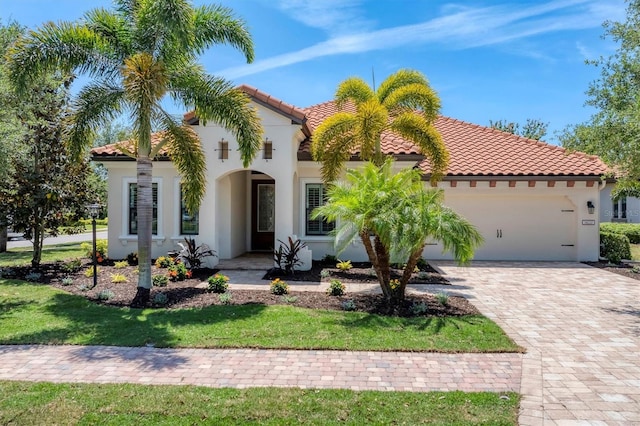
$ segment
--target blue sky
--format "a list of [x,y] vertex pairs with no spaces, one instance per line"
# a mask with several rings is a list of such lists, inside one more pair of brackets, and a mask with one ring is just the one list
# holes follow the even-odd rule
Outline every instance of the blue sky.
[[[606,20],[624,20],[626,6],[623,0],[461,1],[457,2],[430,0],[231,0],[217,2],[231,7],[249,25],[255,44],[256,62],[245,65],[242,55],[228,47],[214,47],[200,59],[210,73],[227,77],[238,84],[245,83],[256,87],[284,101],[303,107],[330,100],[339,82],[351,76],[360,76],[370,83],[374,74],[376,83],[401,68],[414,68],[424,73],[441,97],[444,115],[486,126],[490,120],[504,119],[519,122],[532,118],[551,123],[547,140],[553,142],[553,133],[567,126],[587,120],[592,111],[584,106],[588,84],[598,77],[598,69],[583,62],[613,53],[615,46],[611,41],[602,39],[602,22]],[[49,20],[77,20],[89,8],[112,5],[109,0],[0,0],[0,17],[5,24],[10,18],[30,27],[36,27]],[[172,106],[172,112],[179,113],[184,111]],[[196,5],[210,2],[195,0]]]

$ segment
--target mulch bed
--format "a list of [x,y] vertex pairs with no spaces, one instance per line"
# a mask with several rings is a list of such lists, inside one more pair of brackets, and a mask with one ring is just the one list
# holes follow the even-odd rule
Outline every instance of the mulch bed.
[[624,263],[617,265],[611,264],[607,262],[584,262],[585,264],[614,273],[628,277],[633,279],[640,280],[640,264],[633,265]]
[[[290,286],[290,292],[286,297],[271,294],[268,288],[269,281],[265,279],[265,290],[231,290],[231,305],[256,304],[273,305],[284,304],[313,309],[343,310],[343,303],[348,300],[354,301],[356,311],[386,315],[407,316],[415,316],[415,306],[421,304],[426,306],[426,313],[421,316],[458,316],[479,314],[478,310],[464,298],[450,296],[446,305],[440,304],[433,295],[423,295],[407,294],[404,304],[393,311],[389,311],[382,295],[367,293],[351,293],[341,296],[330,296],[322,292],[295,291],[295,285]],[[37,281],[86,298],[93,302],[110,306],[123,307],[129,306],[135,295],[138,276],[135,267],[115,268],[112,262],[100,265],[96,287],[92,288],[94,278],[85,276],[84,272],[92,265],[87,260],[77,272],[69,272],[64,269],[64,263],[43,264],[37,271],[27,267],[4,268],[2,272],[4,277],[20,279],[28,278],[28,274],[35,272],[41,274]],[[169,282],[166,287],[154,287],[151,291],[151,301],[157,293],[164,293],[168,299],[166,305],[149,304],[149,307],[174,309],[185,308],[201,308],[214,305],[222,305],[219,294],[208,292],[203,282],[217,270],[201,269],[194,273],[193,277],[182,281]],[[323,280],[338,279],[345,283],[377,283],[377,279],[370,274],[370,265],[356,262],[351,270],[344,271],[317,262],[310,272],[297,272],[295,276],[282,277],[288,281],[321,281],[321,270],[330,269],[331,276]],[[411,283],[447,284],[447,281],[427,265],[421,273],[415,273]],[[128,281],[122,283],[113,283],[111,279],[114,274],[124,275]],[[152,274],[167,275],[167,269],[162,269],[152,266]],[[104,291],[111,291],[109,300],[99,300],[98,295]],[[70,278],[73,283],[64,285],[63,278]],[[400,270],[393,270],[392,277],[399,277]]]

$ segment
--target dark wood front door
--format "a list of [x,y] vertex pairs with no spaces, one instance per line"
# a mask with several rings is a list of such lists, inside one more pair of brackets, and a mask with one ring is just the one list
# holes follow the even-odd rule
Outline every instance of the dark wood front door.
[[252,203],[251,207],[252,213],[252,226],[251,249],[254,251],[269,251],[273,249],[274,245],[275,215],[275,182],[272,180],[254,180],[252,183]]

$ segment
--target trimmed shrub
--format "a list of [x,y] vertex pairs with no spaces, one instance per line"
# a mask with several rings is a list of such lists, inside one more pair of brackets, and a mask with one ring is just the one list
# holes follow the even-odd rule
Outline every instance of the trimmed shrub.
[[114,283],[126,283],[127,281],[127,277],[123,274],[111,274],[111,282]]
[[640,244],[640,224],[626,223],[600,223],[600,231],[605,232],[625,235],[629,240],[630,244]]
[[288,294],[289,289],[287,283],[284,281],[280,280],[280,278],[277,278],[270,282],[270,289],[271,293],[277,295],[281,295]]
[[114,262],[114,268],[117,269],[123,269],[129,266],[129,264],[127,260],[122,260],[124,261],[118,261]]
[[228,290],[229,284],[228,285],[229,277],[221,274],[216,274],[208,278],[208,291],[216,293],[224,293]]
[[152,282],[153,286],[162,287],[166,287],[169,281],[168,276],[164,275],[158,275],[158,274],[152,276]]
[[[104,239],[97,239],[96,242],[96,257],[98,263],[101,263],[106,259],[108,254],[107,251],[108,245],[108,241]],[[85,256],[90,259],[94,258],[93,257],[93,248],[92,243],[85,242],[81,244],[81,249],[85,251]]]
[[630,259],[631,257],[629,238],[622,234],[600,231],[600,256],[605,258],[612,263],[619,264],[624,259]]
[[340,296],[344,294],[346,289],[345,285],[339,280],[335,279],[331,280],[330,284],[327,290],[327,294],[333,296]]

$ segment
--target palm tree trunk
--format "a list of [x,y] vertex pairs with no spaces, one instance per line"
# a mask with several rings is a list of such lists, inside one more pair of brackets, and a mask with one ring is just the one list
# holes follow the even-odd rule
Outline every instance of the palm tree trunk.
[[414,269],[417,264],[419,258],[421,258],[424,247],[424,245],[418,249],[411,254],[405,267],[400,282],[400,286],[397,290],[401,299],[404,300],[405,295],[406,291],[406,287],[410,279]]
[[137,218],[139,271],[137,292],[131,304],[132,307],[144,307],[149,302],[152,283],[151,278],[151,257],[152,235],[153,205],[152,180],[152,162],[150,158],[138,158],[137,163]]
[[369,259],[374,269],[383,293],[386,299],[388,299],[391,297],[389,284],[384,282],[384,274],[383,272],[375,250],[371,242],[369,232],[366,230],[360,233],[361,241],[362,241]]

